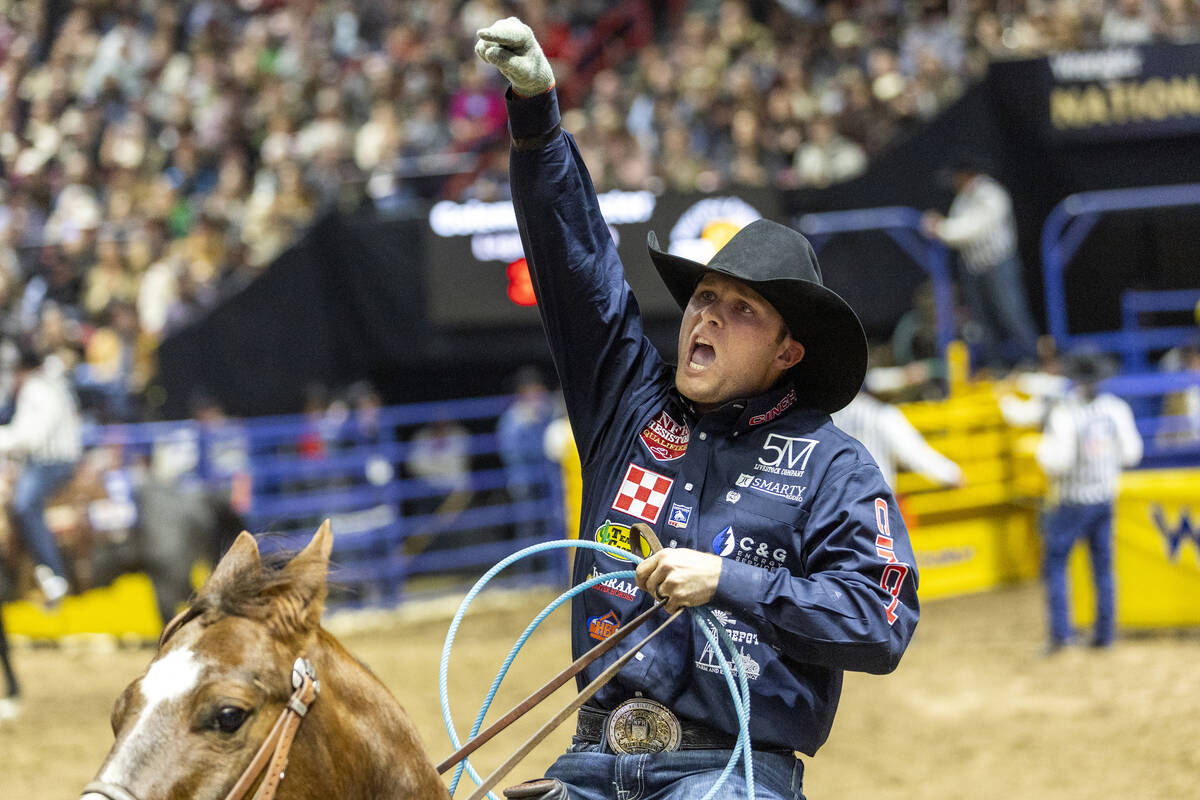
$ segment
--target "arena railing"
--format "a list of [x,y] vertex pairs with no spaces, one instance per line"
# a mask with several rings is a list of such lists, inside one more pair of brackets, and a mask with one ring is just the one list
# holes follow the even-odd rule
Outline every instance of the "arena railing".
[[929,276],[933,289],[939,352],[944,352],[954,337],[954,285],[950,265],[949,251],[941,242],[923,235],[920,231],[921,212],[914,208],[905,206],[893,206],[841,211],[802,214],[796,221],[796,226],[809,240],[815,251],[819,252],[836,234],[877,231],[887,234],[912,261]]
[[[1200,289],[1160,290],[1125,290],[1121,295],[1122,330],[1126,335],[1124,339],[1125,348],[1122,354],[1125,370],[1131,372],[1142,372],[1150,369],[1146,348],[1140,346],[1143,334],[1152,332],[1159,341],[1154,346],[1164,344],[1169,347],[1200,335]],[[1142,323],[1142,314],[1189,313],[1194,322],[1185,325],[1144,327]]]
[[[89,449],[106,448],[120,469],[142,471],[149,480],[169,481],[181,491],[228,492],[249,530],[271,534],[261,540],[264,551],[301,546],[325,517],[332,519],[334,535],[333,605],[392,605],[415,595],[458,591],[514,550],[542,541],[563,538],[565,529],[559,469],[546,460],[520,471],[507,468],[500,454],[495,425],[514,398],[499,396],[389,407],[379,410],[374,424],[365,427],[354,412],[233,419],[208,426],[192,420],[88,427],[84,436]],[[414,438],[423,427],[443,423],[457,425],[455,445],[464,449],[470,467],[464,474],[422,477],[413,467],[419,448]],[[559,551],[530,564],[510,579],[518,583],[566,585],[566,561]],[[248,490],[237,499],[238,485]]]
[[1114,353],[1144,352],[1148,350],[1163,350],[1182,343],[1196,327],[1120,330],[1091,333],[1070,333],[1068,322],[1065,283],[1065,271],[1082,244],[1099,220],[1106,214],[1182,207],[1200,205],[1200,183],[1085,192],[1069,195],[1052,209],[1043,226],[1041,246],[1047,327],[1060,352],[1083,347],[1090,347]]

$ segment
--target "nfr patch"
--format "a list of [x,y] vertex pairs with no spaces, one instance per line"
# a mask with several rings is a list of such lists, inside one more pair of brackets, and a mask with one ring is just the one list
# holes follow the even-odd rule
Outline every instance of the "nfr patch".
[[690,430],[687,425],[676,421],[664,410],[655,418],[649,422],[640,434],[640,440],[652,457],[657,461],[673,461],[682,457],[686,452],[690,436]]

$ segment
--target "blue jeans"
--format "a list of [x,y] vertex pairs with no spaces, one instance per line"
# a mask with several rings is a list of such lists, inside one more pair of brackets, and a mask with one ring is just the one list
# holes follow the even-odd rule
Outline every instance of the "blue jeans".
[[25,464],[14,488],[13,495],[13,509],[23,541],[37,563],[46,564],[58,575],[66,578],[66,570],[52,534],[45,522],[44,515],[47,498],[68,482],[74,473],[76,465],[72,462],[30,462]]
[[1103,646],[1112,642],[1114,634],[1114,584],[1112,550],[1112,509],[1110,504],[1093,505],[1062,505],[1047,512],[1044,517],[1043,544],[1043,566],[1050,620],[1050,635],[1053,642],[1062,643],[1069,641],[1073,633],[1067,595],[1066,567],[1074,543],[1081,539],[1088,542],[1097,604],[1094,642]]
[[1013,256],[983,273],[975,274],[963,269],[962,284],[964,299],[983,333],[981,360],[990,365],[1005,362],[1012,363],[1035,359],[1037,354],[1037,332],[1031,313],[1023,280],[1021,261]]
[[[602,750],[602,745],[577,745],[557,759],[547,772],[547,777],[556,778],[566,783],[570,800],[700,800],[712,787],[728,762],[731,750],[684,750],[647,755],[616,755]],[[795,757],[755,751],[753,758],[756,798],[763,800],[802,800],[803,761]],[[723,800],[739,800],[747,796],[741,759],[716,796]]]

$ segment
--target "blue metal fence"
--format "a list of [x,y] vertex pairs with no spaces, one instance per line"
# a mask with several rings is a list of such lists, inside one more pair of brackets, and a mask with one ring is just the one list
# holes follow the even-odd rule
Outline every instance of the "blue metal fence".
[[920,231],[921,211],[905,205],[841,211],[804,214],[797,219],[796,226],[810,241],[815,251],[819,252],[834,235],[842,233],[877,231],[885,233],[929,276],[933,289],[936,318],[938,349],[943,353],[954,336],[954,285],[948,249],[938,240],[924,236]]
[[[332,520],[334,535],[333,605],[391,605],[414,595],[460,589],[511,552],[535,543],[565,536],[560,470],[548,460],[519,470],[507,468],[500,454],[495,425],[514,398],[500,396],[383,408],[369,419],[350,412],[312,417],[294,415],[206,424],[190,421],[90,427],[84,436],[89,447],[110,447],[127,467],[137,464],[199,491],[228,493],[251,531],[271,534],[260,541],[264,550],[302,546],[326,517]],[[429,475],[416,470],[422,430],[442,425],[443,438],[432,437],[432,446],[459,448],[469,465],[465,474]],[[566,559],[557,551],[528,566],[510,579],[521,583],[566,585]]]
[[1070,195],[1057,204],[1048,216],[1043,227],[1041,247],[1047,323],[1048,329],[1060,351],[1086,346],[1119,353],[1163,349],[1179,344],[1189,333],[1185,330],[1121,330],[1083,334],[1069,332],[1066,302],[1065,272],[1071,260],[1100,218],[1106,214],[1128,211],[1149,210],[1200,205],[1200,183],[1087,192]]

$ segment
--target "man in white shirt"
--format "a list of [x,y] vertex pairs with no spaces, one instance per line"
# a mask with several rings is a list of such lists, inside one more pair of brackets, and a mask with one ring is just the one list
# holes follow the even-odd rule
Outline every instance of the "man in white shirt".
[[1017,246],[1016,227],[1011,196],[1001,185],[969,160],[961,160],[951,168],[956,195],[946,216],[928,210],[922,217],[922,230],[929,237],[938,239],[958,251],[962,265],[960,280],[963,296],[975,321],[983,330],[981,359],[985,364],[1012,363],[1035,360],[1037,353],[1037,332],[1028,303]]
[[57,603],[68,591],[65,568],[55,540],[44,519],[46,500],[71,479],[82,452],[81,422],[75,398],[58,359],[43,360],[42,355],[30,348],[22,348],[15,378],[16,403],[12,421],[0,427],[0,454],[24,459],[24,464],[13,490],[12,504],[18,532],[36,562],[35,575],[48,604]]
[[1112,506],[1118,490],[1118,480],[1122,469],[1135,466],[1141,459],[1144,446],[1129,405],[1114,395],[1098,392],[1098,384],[1108,370],[1105,362],[1094,356],[1079,356],[1071,363],[1068,374],[1076,386],[1050,411],[1036,458],[1050,481],[1049,508],[1043,519],[1043,563],[1050,623],[1049,653],[1055,652],[1072,641],[1073,633],[1067,600],[1066,565],[1074,542],[1084,539],[1090,551],[1097,606],[1096,623],[1091,645],[1104,648],[1112,643],[1115,630],[1112,561]]
[[963,474],[959,465],[932,448],[899,408],[878,399],[864,389],[845,407],[831,415],[835,424],[844,431],[860,441],[876,461],[888,485],[895,491],[897,470],[900,466],[917,473],[940,486],[949,487],[962,486]]

